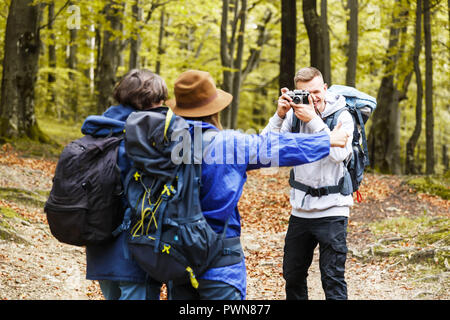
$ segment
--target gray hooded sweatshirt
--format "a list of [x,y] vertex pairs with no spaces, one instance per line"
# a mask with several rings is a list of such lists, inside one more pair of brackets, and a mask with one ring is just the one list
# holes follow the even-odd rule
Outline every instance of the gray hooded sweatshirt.
[[[318,161],[311,163],[294,167],[295,180],[299,182],[314,188],[337,185],[339,181],[344,174],[344,162],[350,158],[352,153],[352,139],[349,138],[345,148],[334,147],[330,149],[329,156]],[[331,194],[319,197],[305,196],[305,192],[291,187],[290,196],[290,200],[292,207],[292,215],[303,218],[320,218],[332,216],[349,216],[350,207],[354,204],[352,195],[345,196],[339,193]],[[275,113],[262,133],[269,131],[280,132],[291,132],[292,128],[293,110],[291,109],[283,120]],[[321,118],[325,118],[335,112],[345,107],[345,97],[326,92],[326,105]],[[307,123],[300,121],[300,133],[316,133],[322,131],[330,133],[330,129],[319,116],[317,116]],[[337,123],[342,122],[342,128],[352,137],[354,127],[353,120],[349,112],[344,111],[339,116]]]

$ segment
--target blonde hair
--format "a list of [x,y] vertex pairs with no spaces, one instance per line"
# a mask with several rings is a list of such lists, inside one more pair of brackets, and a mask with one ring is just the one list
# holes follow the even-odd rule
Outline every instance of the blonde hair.
[[294,85],[298,82],[308,82],[315,78],[315,77],[319,77],[323,79],[322,73],[316,68],[314,67],[307,67],[300,69],[296,74],[294,80]]
[[220,130],[224,130],[223,129],[220,119],[220,112],[210,115],[201,117],[183,117],[183,118],[196,121],[200,121],[205,122],[211,124]]

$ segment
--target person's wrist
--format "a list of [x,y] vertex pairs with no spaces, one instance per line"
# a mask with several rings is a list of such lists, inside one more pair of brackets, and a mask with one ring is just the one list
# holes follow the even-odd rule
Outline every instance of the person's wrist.
[[276,113],[280,119],[284,119],[286,117],[286,113],[281,112],[281,115],[279,111],[276,112]]
[[313,132],[317,132],[323,130],[326,126],[319,116],[315,115],[307,122],[308,126]]

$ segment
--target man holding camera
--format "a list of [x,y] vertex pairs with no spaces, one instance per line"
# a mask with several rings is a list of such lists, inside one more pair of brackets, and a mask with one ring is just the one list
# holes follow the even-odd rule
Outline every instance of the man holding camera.
[[[352,193],[344,190],[345,161],[349,160],[352,154],[352,139],[349,139],[345,148],[331,148],[329,156],[313,163],[294,167],[291,173],[290,183],[292,187],[290,193],[292,211],[285,240],[283,268],[283,275],[286,281],[286,299],[308,299],[307,276],[313,257],[314,250],[319,243],[319,261],[322,284],[326,299],[347,299],[347,287],[344,276],[347,249],[346,242],[348,219],[350,208],[353,204]],[[276,113],[270,120],[264,131],[314,133],[330,130],[324,121],[329,116],[346,106],[345,97],[327,93],[327,87],[319,70],[311,66],[298,71],[294,80],[297,91],[289,91],[286,87],[281,90]],[[348,111],[342,111],[337,118],[337,126],[341,126],[352,137],[354,126],[352,117]]]

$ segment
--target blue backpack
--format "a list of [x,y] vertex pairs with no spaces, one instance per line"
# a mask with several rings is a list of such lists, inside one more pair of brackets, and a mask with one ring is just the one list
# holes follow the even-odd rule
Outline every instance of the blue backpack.
[[141,268],[147,272],[151,278],[166,283],[170,281],[175,284],[190,282],[194,288],[198,287],[197,277],[209,268],[236,264],[242,260],[243,254],[239,237],[225,239],[226,226],[222,234],[217,234],[208,224],[202,212],[200,202],[201,172],[201,163],[194,161],[193,143],[190,144],[190,149],[181,158],[191,160],[178,163],[172,159],[173,153],[179,142],[171,140],[172,134],[177,137],[189,135],[189,125],[183,118],[175,116],[170,109],[163,107],[153,111],[134,112],[128,118],[126,124],[125,145],[128,157],[132,160],[133,165],[125,180],[124,186],[129,206],[124,224],[128,226],[128,245],[130,252]]
[[[334,193],[340,193],[344,195],[348,195],[357,192],[357,201],[361,201],[361,196],[358,190],[362,181],[365,167],[370,164],[365,129],[365,124],[375,109],[377,105],[376,99],[352,87],[340,85],[332,85],[328,90],[329,93],[345,96],[346,102],[346,108],[342,108],[329,116],[323,120],[332,131],[336,125],[340,114],[346,110],[351,114],[354,124],[354,129],[352,141],[353,153],[351,158],[346,164],[347,171],[337,186],[327,186],[319,188],[313,188],[294,180],[294,173],[291,169],[290,184],[293,188],[299,189],[310,195],[319,197]],[[300,124],[300,120],[293,116],[292,132],[299,132]]]

